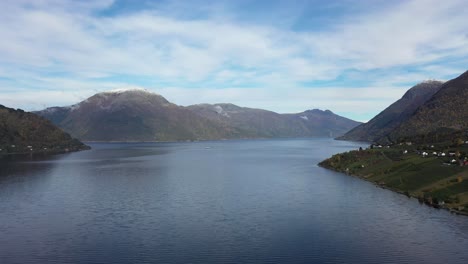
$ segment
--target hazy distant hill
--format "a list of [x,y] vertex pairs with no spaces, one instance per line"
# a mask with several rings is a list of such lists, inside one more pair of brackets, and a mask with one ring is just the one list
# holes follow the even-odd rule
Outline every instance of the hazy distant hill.
[[31,113],[25,112],[22,110],[17,110],[0,105],[0,154],[15,153],[46,152],[52,152],[73,151],[89,148],[83,144],[58,128],[49,121],[41,117]]
[[466,140],[465,135],[468,130],[468,71],[458,77],[447,82],[426,102],[416,110],[414,114],[389,134],[389,138],[394,141],[405,139],[429,142],[448,140],[452,140],[457,135],[461,136]]
[[412,116],[418,107],[422,105],[434,95],[440,89],[444,82],[436,81],[425,81],[411,88],[405,93],[403,97],[388,107],[368,122],[360,125],[351,130],[343,136],[337,139],[348,140],[365,141],[372,142],[382,140],[393,130]]
[[289,137],[334,136],[344,133],[360,123],[336,115],[329,111],[313,110],[298,114],[278,114],[270,111],[241,107],[230,104],[219,104],[215,105],[203,104],[186,107],[179,106],[171,103],[161,96],[143,89],[128,89],[99,93],[75,105],[68,107],[51,107],[36,113],[50,120],[77,138],[88,141],[167,141],[254,138]]
[[249,131],[257,137],[285,137],[294,135],[293,131],[295,126],[290,122],[277,113],[265,110],[241,107],[231,104],[218,104],[214,105],[206,104],[199,104],[197,105],[188,106],[187,108],[201,117],[230,126],[236,127],[245,131]]
[[248,131],[255,133],[258,137],[309,137],[320,136],[328,137],[342,134],[360,123],[334,114],[330,110],[323,111],[316,109],[297,114],[280,114],[266,110],[241,107],[231,104],[200,104],[187,107],[200,116]]
[[312,110],[308,110],[304,112],[296,114],[285,114],[286,117],[296,120],[300,120],[302,125],[306,127],[309,132],[311,136],[321,136],[336,137],[344,134],[361,123],[335,114],[329,110],[324,110],[314,109]]

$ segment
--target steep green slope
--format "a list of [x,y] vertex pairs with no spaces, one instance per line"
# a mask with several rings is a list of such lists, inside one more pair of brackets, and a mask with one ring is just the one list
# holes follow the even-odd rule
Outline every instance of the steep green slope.
[[0,104],[0,154],[26,153],[39,152],[52,152],[75,151],[89,148],[60,129],[47,120],[34,114],[5,107]]
[[413,115],[417,108],[424,104],[427,101],[440,89],[444,82],[434,81],[426,81],[411,88],[405,93],[403,97],[388,107],[368,122],[360,125],[356,127],[337,139],[344,140],[349,140],[373,142],[378,141],[387,141],[386,136],[401,124],[407,120]]
[[[468,109],[468,71],[458,77],[445,83],[428,99],[415,109],[411,99],[414,111],[403,111],[397,107],[400,101],[394,104],[368,123],[379,124],[380,120],[384,120],[377,128],[371,139],[378,142],[387,142],[391,145],[371,149],[337,154],[319,164],[323,167],[354,175],[388,188],[414,197],[418,197],[421,201],[437,207],[445,207],[468,215]],[[352,136],[368,134],[373,129],[364,125],[346,134]],[[386,122],[385,117],[392,117],[387,120],[399,120],[398,124],[394,122]],[[387,112],[401,112],[393,116]],[[404,118],[399,117],[406,112]]]
[[464,137],[468,130],[468,71],[456,78],[446,82],[434,96],[421,106],[416,111],[412,116],[389,134],[388,138],[393,141],[399,141],[404,140],[420,142],[432,142],[449,141],[458,138]]
[[[467,160],[468,144],[457,146],[437,145],[433,148],[426,146],[395,146],[388,148],[377,148],[358,151],[353,151],[337,154],[319,164],[320,166],[359,177],[395,191],[417,198],[431,205],[445,207],[468,214],[468,165]],[[458,154],[450,157],[450,152]],[[425,151],[429,155],[422,155]],[[440,153],[445,153],[444,157]]]

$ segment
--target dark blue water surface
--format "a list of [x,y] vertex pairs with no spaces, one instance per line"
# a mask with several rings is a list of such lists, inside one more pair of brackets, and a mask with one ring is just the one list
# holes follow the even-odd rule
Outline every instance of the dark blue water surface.
[[95,144],[90,151],[46,157],[28,157],[0,161],[0,263],[271,263],[468,263],[468,217],[454,215],[419,204],[416,200],[378,188],[364,181],[317,167],[317,163],[332,154],[358,148],[362,144],[322,139],[273,140],[177,143]]

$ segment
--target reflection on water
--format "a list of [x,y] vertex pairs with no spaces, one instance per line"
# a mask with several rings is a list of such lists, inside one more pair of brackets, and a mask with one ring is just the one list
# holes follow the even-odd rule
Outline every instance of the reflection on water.
[[31,156],[0,161],[0,263],[468,263],[468,218],[454,215],[418,204],[415,200],[381,189],[361,180],[326,170],[316,166],[319,161],[335,153],[358,148],[361,144],[325,139],[306,139],[302,140],[271,140],[183,143],[95,144],[90,151],[46,157]]

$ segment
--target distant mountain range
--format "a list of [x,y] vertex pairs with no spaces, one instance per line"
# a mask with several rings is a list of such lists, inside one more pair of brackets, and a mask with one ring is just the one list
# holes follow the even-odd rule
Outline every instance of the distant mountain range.
[[248,131],[257,137],[314,137],[318,136],[325,137],[332,137],[343,134],[360,123],[340,116],[339,116],[328,110],[323,111],[318,109],[310,110],[296,114],[280,114],[266,110],[241,107],[231,104],[200,104],[186,107],[201,117],[214,121],[222,123],[229,126],[233,126],[244,131]]
[[432,142],[448,141],[458,137],[464,137],[468,130],[468,111],[466,107],[468,104],[468,72],[465,73],[454,79],[444,83],[437,81],[427,81],[419,84],[411,88],[402,98],[391,105],[367,123],[359,125],[344,135],[337,138],[344,140],[357,140],[382,143],[403,141]]
[[69,107],[52,107],[35,113],[48,119],[75,137],[87,141],[172,141],[250,138],[293,137],[311,137],[318,136],[335,137],[343,134],[361,123],[337,115],[328,110],[324,111],[315,109],[296,114],[280,114],[264,110],[240,107],[232,104],[202,104],[184,107],[171,103],[161,96],[143,89],[128,89],[99,93],[79,103]]
[[72,151],[87,149],[88,147],[61,130],[47,120],[34,114],[6,107],[0,105],[0,154],[25,153],[47,152],[45,153]]

